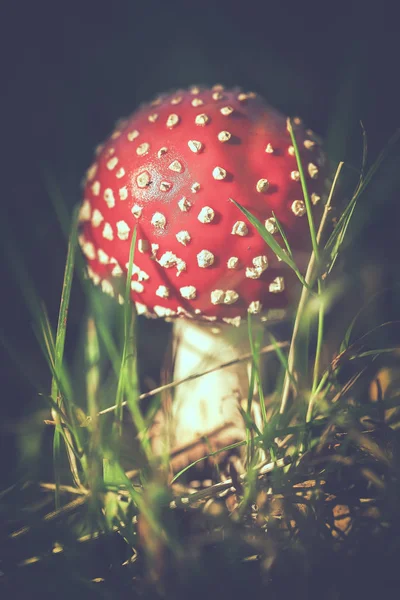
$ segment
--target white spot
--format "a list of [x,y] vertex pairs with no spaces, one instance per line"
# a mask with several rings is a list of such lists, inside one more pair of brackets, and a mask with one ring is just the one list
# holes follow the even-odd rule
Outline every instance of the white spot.
[[221,93],[217,91],[212,94],[212,99],[216,101],[222,100],[224,97],[225,96]]
[[253,258],[252,263],[253,261],[253,267],[246,268],[246,277],[253,279],[258,279],[262,274],[268,267],[268,261],[267,256],[264,255]]
[[179,208],[182,212],[186,212],[190,209],[191,205],[191,203],[186,197],[182,197],[178,202],[178,206]]
[[244,221],[238,221],[233,225],[231,233],[232,235],[245,236],[248,234],[248,228]]
[[104,226],[102,234],[104,238],[110,241],[112,241],[114,238],[113,231],[111,226],[109,223],[105,223]]
[[111,136],[111,139],[116,139],[121,136],[121,131],[117,130],[113,132]]
[[98,196],[100,192],[100,182],[98,181],[96,181],[92,184],[91,189],[94,196]]
[[160,96],[156,97],[152,102],[151,100],[150,106],[157,106],[161,104],[163,97],[161,94]]
[[139,268],[137,268],[138,281],[145,281],[149,280],[150,277],[149,276],[147,273]]
[[171,99],[171,104],[173,105],[177,105],[181,103],[182,101],[182,96],[176,96]]
[[288,154],[291,156],[295,156],[295,150],[293,145],[290,145],[288,148]]
[[198,253],[197,256],[197,262],[199,267],[204,268],[210,267],[214,262],[214,255],[209,251],[204,249]]
[[227,262],[227,265],[228,269],[238,269],[239,267],[239,258],[237,257],[230,257]]
[[148,186],[150,182],[150,175],[148,171],[144,171],[138,175],[136,179],[137,184],[139,188],[144,188]]
[[134,141],[139,135],[139,131],[135,129],[127,133],[127,137],[130,142]]
[[134,217],[138,218],[141,216],[143,208],[140,206],[136,204],[131,208],[131,213],[132,213]]
[[158,296],[162,298],[168,298],[170,294],[169,288],[164,285],[160,285],[157,289],[155,293]]
[[99,285],[101,279],[99,275],[94,272],[90,267],[88,267],[87,272],[88,275],[95,285]]
[[95,153],[97,157],[100,153],[101,153],[104,148],[104,144],[98,144],[95,149]]
[[275,153],[274,152],[274,149],[270,143],[269,142],[265,149],[265,152],[271,154]]
[[214,218],[215,214],[214,210],[210,207],[208,206],[204,206],[201,210],[198,216],[198,220],[202,223],[206,224],[212,222]]
[[223,290],[217,289],[218,290],[213,290],[210,295],[212,305],[224,304],[224,297],[225,295]]
[[178,125],[180,119],[178,115],[173,113],[168,116],[166,123],[167,127],[172,128]]
[[158,159],[159,158],[166,153],[167,153],[168,149],[167,147],[162,147],[158,150],[157,155]]
[[300,174],[298,170],[295,170],[291,172],[290,177],[293,181],[297,181],[296,182],[300,180]]
[[186,299],[191,300],[195,299],[197,291],[195,287],[191,285],[187,286],[184,286],[180,288],[180,293],[182,297]]
[[109,257],[102,249],[98,249],[97,252],[98,259],[101,264],[109,264]]
[[317,179],[319,171],[318,167],[314,164],[313,163],[309,163],[308,166],[308,172],[311,178],[313,179]]
[[221,180],[225,179],[227,174],[226,170],[221,167],[218,166],[214,168],[212,174],[214,179],[217,180]]
[[191,86],[189,90],[192,95],[199,94],[200,92],[200,88],[197,86]]
[[200,189],[200,183],[196,182],[194,182],[191,187],[192,194],[193,193],[197,193]]
[[268,261],[267,256],[263,255],[259,255],[261,256],[256,256],[252,261],[255,268],[260,269],[264,272],[268,267]]
[[124,240],[122,241],[127,240],[129,236],[130,228],[126,222],[122,220],[117,222],[116,227],[117,225],[117,234],[119,239]]
[[148,314],[148,311],[147,306],[139,302],[136,302],[135,304],[136,310],[138,315],[147,314]]
[[218,140],[221,142],[227,142],[231,139],[232,135],[229,131],[223,130],[218,133]]
[[126,186],[125,186],[119,189],[119,196],[121,200],[126,200],[128,197],[128,190]]
[[152,243],[151,246],[151,250],[152,258],[156,259],[156,255],[158,250],[159,250],[159,244],[155,243]]
[[163,181],[160,184],[160,191],[166,192],[169,191],[172,186],[171,182]]
[[228,324],[232,325],[236,327],[239,327],[241,323],[241,317],[239,316],[231,318],[227,317],[223,317],[222,320]]
[[106,165],[109,170],[113,170],[116,166],[118,163],[118,158],[116,157],[112,157],[106,164]]
[[191,237],[188,231],[184,230],[182,230],[176,234],[176,238],[178,242],[185,246],[191,241]]
[[148,241],[143,239],[139,239],[138,242],[138,249],[140,253],[144,253],[148,252],[150,246]]
[[143,284],[137,281],[133,280],[132,282],[131,280],[131,289],[136,292],[138,293],[142,293],[144,289],[144,288]]
[[284,282],[284,278],[282,277],[276,277],[269,285],[269,291],[272,293],[278,293],[282,292],[285,288]]
[[313,205],[315,205],[319,203],[321,199],[321,197],[315,193],[312,193],[311,196],[311,201]]
[[248,312],[252,314],[256,314],[260,313],[262,306],[259,300],[255,301],[252,301],[248,307]]
[[233,107],[231,106],[225,106],[221,108],[220,111],[223,116],[227,116],[231,115],[234,111]]
[[168,168],[172,171],[179,173],[181,173],[183,168],[181,163],[177,160],[174,160],[169,166]]
[[120,179],[125,175],[125,171],[124,168],[120,167],[116,173],[116,176],[119,180]]
[[262,274],[268,267],[268,258],[264,255],[255,257],[252,261],[254,267],[246,268],[246,277],[253,279],[258,279]]
[[232,290],[228,290],[225,292],[224,299],[224,304],[229,304],[229,305],[234,303],[238,300],[239,296],[239,295],[236,291]]
[[91,217],[91,205],[89,201],[90,200],[85,199],[82,204],[79,211],[79,221],[81,222],[85,221],[89,221]]
[[113,297],[114,297],[114,290],[112,285],[109,281],[105,280],[104,279],[101,283],[101,288],[103,292]]
[[267,191],[269,187],[269,182],[267,179],[263,178],[259,180],[258,181],[256,185],[256,190],[261,193]]
[[163,267],[166,268],[170,268],[176,266],[177,270],[177,276],[186,269],[186,263],[172,252],[170,251],[166,251],[157,262]]
[[86,173],[86,177],[88,181],[89,181],[93,180],[97,172],[98,167],[97,163],[93,163],[89,168]]
[[188,142],[188,146],[190,150],[194,153],[199,153],[201,152],[203,148],[203,144],[199,141],[195,140],[189,140]]
[[195,117],[195,124],[198,126],[205,126],[210,120],[209,116],[208,115],[204,113],[201,113]]
[[162,318],[175,316],[176,312],[175,311],[169,308],[163,307],[158,305],[154,305],[153,309],[157,316]]
[[148,153],[148,152],[150,148],[150,144],[145,142],[141,144],[136,148],[136,153],[138,156],[142,156]]
[[253,92],[249,92],[247,93],[240,93],[237,98],[240,102],[244,102],[248,100],[248,99],[252,99],[256,97],[256,94]]
[[123,273],[123,271],[121,267],[117,262],[115,259],[112,259],[111,258],[110,263],[114,264],[115,261],[115,265],[111,273],[114,276],[121,276]]
[[101,213],[98,209],[95,209],[92,214],[92,217],[91,222],[93,227],[98,227],[104,219],[103,215]]
[[113,147],[109,147],[106,153],[107,156],[113,156],[115,153],[115,148]]
[[148,116],[148,121],[151,123],[155,123],[159,117],[158,113],[153,113]]
[[114,191],[110,188],[106,188],[103,196],[108,208],[113,208],[115,205],[115,198],[113,192]]
[[259,269],[248,267],[245,273],[247,278],[255,279],[259,279],[262,273]]
[[82,244],[82,251],[85,256],[90,260],[95,260],[96,256],[95,248],[92,242],[86,242]]
[[194,107],[198,107],[203,105],[204,103],[202,99],[198,98],[194,98],[191,102],[192,106]]
[[265,220],[265,227],[267,231],[271,234],[275,234],[278,230],[277,225],[276,227],[276,222],[275,218],[271,217]]
[[296,200],[291,204],[291,209],[295,216],[299,216],[299,217],[303,216],[306,212],[306,208],[305,204],[303,200]]
[[305,148],[309,150],[312,150],[315,146],[316,145],[315,141],[307,139],[303,142]]

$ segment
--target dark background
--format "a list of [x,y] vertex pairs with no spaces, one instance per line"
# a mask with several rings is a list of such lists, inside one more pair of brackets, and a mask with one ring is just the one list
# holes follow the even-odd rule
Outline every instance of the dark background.
[[[17,250],[55,326],[57,316],[66,250],[66,242],[50,197],[62,198],[69,214],[80,199],[80,182],[95,147],[112,129],[114,122],[159,92],[196,83],[238,85],[260,93],[272,104],[287,114],[299,115],[325,139],[333,162],[344,159],[350,164],[345,176],[354,178],[360,165],[362,145],[360,119],[367,130],[371,163],[399,125],[400,90],[399,23],[394,6],[381,2],[365,3],[241,1],[114,1],[81,2],[80,6],[70,2],[25,2],[2,3],[1,14],[1,188],[2,240],[5,244],[1,269],[1,335],[7,346],[0,361],[0,430],[3,446],[1,457],[5,482],[17,476],[15,454],[17,435],[27,438],[32,425],[39,429],[47,403],[36,392],[50,387],[49,371],[36,340],[23,294],[15,281],[16,269],[9,256]],[[357,208],[347,266],[356,287],[359,279],[367,291],[392,285],[398,280],[399,180],[399,153],[398,146]],[[67,356],[73,355],[85,298],[75,289],[70,314]],[[399,295],[391,291],[379,305],[379,321],[394,317]],[[20,445],[24,465],[32,466],[38,447],[32,437],[32,446],[27,443]],[[142,352],[162,352],[155,340],[158,334],[150,324]]]

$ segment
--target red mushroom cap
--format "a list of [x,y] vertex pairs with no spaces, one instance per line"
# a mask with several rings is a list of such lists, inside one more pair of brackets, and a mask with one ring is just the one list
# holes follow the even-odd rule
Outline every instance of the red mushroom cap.
[[[283,246],[272,216],[273,212],[283,227],[296,260],[296,253],[310,253],[310,237],[298,169],[285,117],[268,105],[254,93],[245,94],[238,89],[228,91],[219,86],[208,89],[194,88],[165,95],[143,106],[127,119],[120,122],[105,144],[98,148],[96,160],[87,172],[83,202],[80,213],[81,228],[80,243],[88,262],[88,275],[107,292],[123,301],[121,292],[126,274],[133,231],[137,226],[137,238],[130,294],[139,311],[149,316],[175,317],[181,316],[238,323],[248,312],[273,314],[270,310],[286,308],[296,277],[278,258],[230,199],[236,200],[258,218]],[[324,189],[324,156],[314,135],[295,118],[295,132],[307,178],[308,189],[314,205],[318,204]]]

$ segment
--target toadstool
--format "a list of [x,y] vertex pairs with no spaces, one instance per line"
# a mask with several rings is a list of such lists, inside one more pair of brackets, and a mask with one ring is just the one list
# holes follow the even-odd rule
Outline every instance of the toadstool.
[[[256,94],[215,86],[210,89],[192,88],[162,95],[120,122],[106,142],[97,149],[97,156],[87,172],[80,214],[80,244],[88,264],[88,275],[103,291],[116,297],[122,304],[121,285],[127,273],[131,240],[136,226],[137,240],[131,285],[131,297],[139,314],[173,320],[175,357],[174,378],[178,379],[236,358],[247,350],[247,331],[244,321],[249,312],[264,322],[282,319],[296,287],[296,276],[273,252],[231,199],[248,209],[284,247],[275,219],[282,225],[296,260],[303,271],[310,252],[310,237],[298,168],[285,117],[267,104]],[[244,427],[239,409],[240,399],[247,398],[248,382],[246,365],[239,364],[176,387],[171,410],[169,436],[171,447],[191,443],[220,426],[229,425],[216,442],[217,447],[244,437]],[[317,211],[324,191],[324,156],[317,138],[295,118],[293,122],[312,203]],[[188,452],[183,460],[187,462],[198,455]],[[161,438],[157,435],[153,446],[159,451]]]

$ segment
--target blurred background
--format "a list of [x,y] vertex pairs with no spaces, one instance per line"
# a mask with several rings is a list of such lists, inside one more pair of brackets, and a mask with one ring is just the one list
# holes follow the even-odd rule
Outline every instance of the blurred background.
[[[370,165],[399,125],[400,90],[398,41],[400,32],[394,4],[376,3],[289,2],[222,0],[206,1],[129,0],[65,2],[3,2],[1,6],[1,149],[2,247],[1,276],[0,373],[1,389],[0,419],[2,487],[34,466],[41,438],[33,434],[48,416],[47,403],[37,390],[50,390],[50,373],[36,340],[26,302],[15,279],[16,249],[27,271],[25,291],[29,297],[29,278],[33,281],[55,327],[67,246],[51,198],[62,199],[68,214],[80,200],[82,176],[89,164],[95,146],[109,134],[116,120],[162,91],[197,84],[241,85],[244,89],[259,92],[273,105],[289,115],[300,115],[308,125],[324,138],[333,164],[344,159],[348,165],[344,174],[350,190],[356,182],[362,154],[361,119],[367,132]],[[389,288],[374,306],[376,323],[395,318],[400,297],[395,285],[398,278],[399,236],[395,210],[400,199],[399,149],[397,145],[357,207],[344,269],[345,279],[352,284],[339,302],[342,317],[350,318],[370,294]],[[141,359],[146,376],[156,380],[168,328],[153,322],[142,325]],[[85,299],[78,285],[74,288],[69,318],[67,357],[72,358],[78,340]]]

